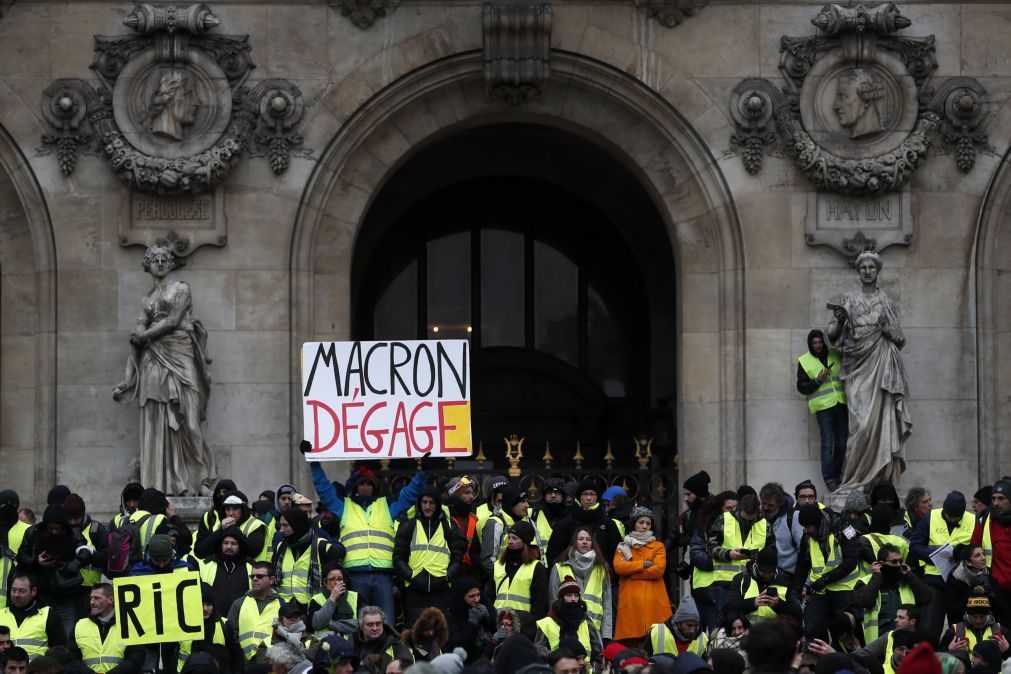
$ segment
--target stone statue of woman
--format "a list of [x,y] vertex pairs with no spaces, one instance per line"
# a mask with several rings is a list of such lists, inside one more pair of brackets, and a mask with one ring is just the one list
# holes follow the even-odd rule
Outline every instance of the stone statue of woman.
[[209,493],[209,486],[215,479],[214,457],[204,438],[202,423],[205,419],[210,388],[209,361],[205,355],[206,333],[201,323],[192,316],[191,290],[186,282],[168,280],[169,274],[182,264],[167,243],[159,241],[145,251],[142,268],[154,279],[153,287],[143,300],[142,311],[130,339],[132,347],[125,378],[113,391],[113,399],[119,400],[128,394],[137,401],[140,409],[140,475],[143,486],[157,488],[170,495],[193,496]]
[[831,345],[842,353],[841,368],[849,412],[849,431],[842,483],[839,490],[845,492],[866,487],[884,479],[896,480],[905,468],[903,444],[911,433],[912,423],[906,406],[907,378],[899,352],[905,343],[895,307],[890,298],[876,286],[883,261],[876,252],[864,252],[854,261],[862,284],[860,292],[849,293],[827,305],[834,313],[825,333]]

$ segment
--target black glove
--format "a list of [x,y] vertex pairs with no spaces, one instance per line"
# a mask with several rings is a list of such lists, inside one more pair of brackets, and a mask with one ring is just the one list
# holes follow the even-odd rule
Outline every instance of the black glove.
[[91,548],[84,546],[77,548],[76,558],[82,566],[86,566],[92,564],[93,552]]
[[80,568],[80,563],[75,559],[60,566],[58,569],[59,572],[64,575],[71,576],[75,575],[79,572]]
[[681,561],[676,568],[676,575],[683,580],[687,580],[691,577],[692,571],[691,566],[687,562]]
[[303,439],[299,445],[299,451],[303,454],[305,454],[312,451],[312,447],[311,443],[307,440]]
[[423,454],[420,460],[419,469],[422,472],[427,472],[431,469],[433,460],[431,457],[431,452]]
[[814,593],[820,593],[824,591],[827,584],[823,578],[819,578],[815,581],[811,583],[811,591]]

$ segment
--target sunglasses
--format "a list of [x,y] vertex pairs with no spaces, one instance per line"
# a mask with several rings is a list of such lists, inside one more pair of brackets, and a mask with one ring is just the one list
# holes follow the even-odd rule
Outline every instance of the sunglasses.
[[267,574],[250,574],[249,578],[252,579],[262,579],[267,578],[270,576]]

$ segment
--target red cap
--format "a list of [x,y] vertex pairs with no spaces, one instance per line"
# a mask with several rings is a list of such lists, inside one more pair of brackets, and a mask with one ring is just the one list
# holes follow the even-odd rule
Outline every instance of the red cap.
[[923,642],[918,645],[909,652],[902,660],[897,674],[942,674],[942,670],[934,650],[928,642]]
[[602,655],[605,661],[612,662],[614,657],[619,653],[627,649],[627,647],[621,643],[617,642],[613,642],[603,649]]
[[372,481],[377,488],[381,485],[380,484],[379,480],[375,473],[368,468],[363,466],[357,470],[358,476],[358,481],[367,480]]

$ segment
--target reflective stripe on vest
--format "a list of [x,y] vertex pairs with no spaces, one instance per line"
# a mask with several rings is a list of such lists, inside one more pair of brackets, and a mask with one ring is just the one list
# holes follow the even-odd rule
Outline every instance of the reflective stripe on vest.
[[[202,582],[206,583],[213,588],[219,566],[219,562],[214,560],[207,560],[197,559],[198,571]],[[252,564],[246,563],[247,576],[252,573]]]
[[394,525],[385,496],[375,500],[369,508],[368,513],[350,498],[344,499],[344,515],[341,522],[340,541],[344,544],[346,552],[344,563],[345,568],[364,566],[392,569],[393,565]]
[[510,580],[506,573],[505,564],[501,561],[496,561],[494,568],[494,577],[496,592],[494,606],[499,611],[508,608],[521,611],[530,612],[532,604],[530,594],[532,580],[536,566],[539,562],[534,561],[521,565]]
[[[186,660],[192,650],[192,641],[182,641],[179,643],[177,672],[182,672]],[[211,643],[217,645],[226,645],[224,629],[225,619],[219,619],[214,624],[214,631],[212,636]]]
[[[753,625],[764,620],[777,617],[775,610],[768,606],[758,606],[755,611],[748,614],[748,619]],[[761,593],[759,590],[758,583],[751,577],[746,576],[742,578],[742,583],[747,583],[748,587],[742,594],[743,599],[752,599],[758,597]],[[779,594],[780,601],[785,601],[788,591],[786,587],[782,585],[773,585],[769,587],[776,587]]]
[[983,551],[986,559],[986,566],[990,569],[992,562],[992,556],[993,548],[991,531],[992,521],[992,517],[988,517],[982,528],[983,529],[982,544]]
[[81,652],[84,664],[91,669],[101,674],[109,671],[121,663],[125,654],[126,644],[116,640],[115,635],[117,631],[114,623],[110,628],[103,642],[98,626],[89,617],[77,621],[74,630],[76,644]]
[[0,609],[5,608],[7,604],[8,586],[9,579],[16,565],[16,556],[21,546],[25,533],[30,527],[28,523],[19,520],[10,526],[7,536],[7,545],[0,549],[0,593]]
[[[975,645],[977,644],[979,640],[972,629],[971,629],[963,622],[955,625],[953,629],[955,638],[959,640],[963,639],[967,640],[967,651],[971,660]],[[999,624],[995,623],[993,625],[989,625],[984,628],[982,640],[992,639],[994,636],[993,628],[996,628],[997,635],[1003,634],[1003,631]]]
[[9,626],[11,639],[14,645],[23,648],[28,654],[31,660],[44,654],[48,647],[48,638],[46,628],[50,607],[46,606],[39,609],[37,613],[25,618],[23,622],[19,625],[9,608],[0,609],[0,625]]
[[[909,545],[907,540],[900,536],[891,534],[869,533],[864,535],[863,538],[868,541],[872,549],[873,558],[877,559],[880,550],[883,545],[891,545],[898,548],[902,560],[906,561],[908,555]],[[865,561],[861,560],[859,564],[861,570],[862,580],[867,584],[872,574],[871,565]]]
[[[811,565],[809,580],[813,582],[840,565],[842,561],[841,547],[833,534],[829,534],[829,558],[825,561],[820,546],[813,538],[809,538],[809,545]],[[825,590],[830,591],[852,590],[861,576],[859,568],[854,568],[848,575],[826,586]]]
[[[535,526],[539,539],[543,541],[549,540],[553,530],[547,516],[543,510],[538,510],[535,515]],[[545,549],[542,557],[546,557],[546,551]]]
[[479,539],[483,539],[483,531],[486,523],[493,513],[492,509],[488,503],[483,503],[475,510],[474,514],[477,521],[477,535]]
[[598,631],[602,631],[602,622],[604,614],[603,597],[604,583],[607,573],[600,565],[594,565],[584,587],[582,579],[575,574],[570,563],[555,564],[559,582],[563,581],[566,576],[571,576],[580,584],[581,592],[581,598],[587,606],[586,614]]
[[[357,619],[358,611],[358,594],[354,591],[347,591],[346,598],[353,615],[353,619]],[[317,593],[312,599],[321,609],[328,599],[328,595],[322,593]],[[321,640],[327,636],[333,634],[333,631],[327,628],[312,631],[314,636]]]
[[159,515],[151,514],[146,511],[136,510],[129,518],[131,522],[136,522],[147,516],[146,520],[140,528],[140,544],[145,556],[148,543],[156,531],[166,519],[165,515],[157,514]]
[[310,598],[308,591],[309,577],[312,555],[317,555],[317,564],[322,568],[322,555],[320,551],[325,542],[317,538],[302,554],[296,561],[294,553],[290,547],[284,545],[284,551],[277,574],[277,592],[284,601],[296,601],[306,607]]
[[[868,644],[877,639],[880,634],[880,613],[882,604],[881,593],[879,590],[876,600],[874,608],[863,616],[863,624],[864,643]],[[912,589],[904,582],[899,584],[899,595],[900,599],[899,604],[908,604],[915,605],[915,599]]]
[[[102,574],[102,570],[90,564],[81,568],[80,572],[83,580],[82,585],[85,587],[92,587],[101,582]],[[91,534],[91,526],[83,528],[81,532],[87,543],[91,548],[95,549]]]
[[[746,540],[742,540],[740,524],[737,519],[732,513],[722,513],[723,527],[723,541],[720,547],[728,549],[760,550],[765,547],[767,532],[767,520],[760,518],[753,523]],[[714,566],[715,582],[731,582],[735,576],[746,569],[747,560],[733,561],[714,560]]]
[[275,518],[265,525],[266,527],[265,541],[264,546],[261,552],[257,557],[255,561],[263,561],[272,562],[274,551],[274,544],[273,546],[274,537],[277,531],[277,519]]
[[273,630],[273,623],[277,618],[281,602],[275,599],[268,604],[260,614],[255,598],[247,595],[240,606],[237,629],[240,648],[246,661],[252,660],[261,644],[268,646]]
[[[846,397],[843,383],[840,378],[840,356],[838,350],[828,349],[827,363],[831,368],[829,377],[813,392],[807,396],[809,411],[813,414],[821,410],[829,409],[837,404],[846,404]],[[798,362],[812,381],[816,381],[821,372],[826,366],[815,356],[808,351],[798,358]]]
[[[649,635],[653,655],[665,654],[675,657],[680,655],[674,635],[666,623],[657,623],[650,628]],[[694,653],[701,657],[705,657],[709,642],[706,632],[700,632],[699,636],[689,644],[686,652]]]
[[428,571],[431,577],[442,578],[447,576],[450,559],[450,549],[446,539],[444,527],[441,521],[435,523],[435,530],[431,538],[427,537],[422,521],[416,520],[414,535],[411,542],[408,562],[412,572],[412,578],[416,577],[423,571]]
[[894,643],[893,636],[894,632],[890,632],[887,636],[883,666],[885,674],[896,674],[895,670],[892,666],[891,662],[894,652]]
[[[537,626],[548,640],[549,649],[553,651],[557,649],[561,637],[560,632],[560,627],[553,617],[548,616],[535,622]],[[588,622],[584,619],[577,629],[577,638],[587,654],[591,654],[592,652]]]
[[[938,508],[931,511],[930,516],[928,546],[942,546],[949,543],[952,548],[969,543],[975,526],[975,516],[968,512],[963,513],[961,520],[949,533],[947,521],[943,517],[943,509]],[[926,575],[940,576],[940,573],[933,564],[927,564],[923,570]]]

